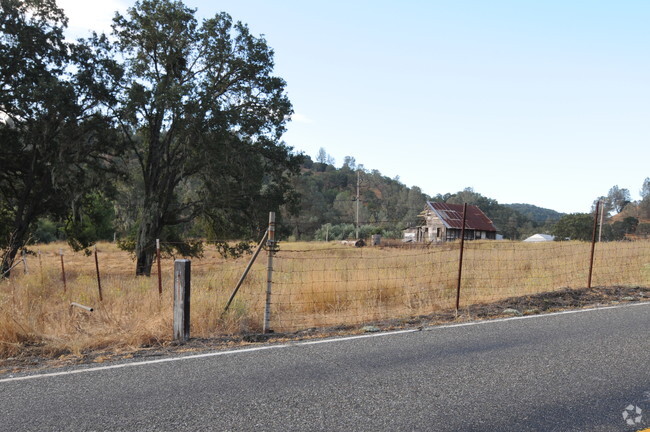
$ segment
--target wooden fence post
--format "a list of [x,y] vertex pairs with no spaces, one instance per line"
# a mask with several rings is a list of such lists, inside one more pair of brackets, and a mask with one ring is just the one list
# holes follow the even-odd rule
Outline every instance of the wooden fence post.
[[191,260],[181,259],[183,260],[176,260],[174,266],[174,296],[173,319],[173,330],[174,340],[178,341],[182,343],[190,339],[190,292],[191,270]]
[[464,246],[465,234],[466,216],[467,204],[465,203],[463,207],[462,225],[461,232],[460,252],[459,261],[458,278],[457,283],[456,308],[456,312],[458,312],[460,305],[460,298],[461,286],[462,274],[463,258]]
[[275,248],[275,212],[269,212],[268,240],[267,238],[268,254],[267,277],[266,297],[263,328],[263,333],[270,333],[270,315],[271,301],[272,285],[273,263],[273,256]]
[[588,281],[587,288],[589,289],[591,288],[592,280],[593,269],[595,248],[596,239],[598,226],[599,210],[600,206],[600,200],[596,204],[592,236],[591,248],[590,257],[590,263],[588,277]]
[[28,268],[26,256],[26,251],[24,248],[22,251],[22,260],[24,268],[24,274],[28,274]]

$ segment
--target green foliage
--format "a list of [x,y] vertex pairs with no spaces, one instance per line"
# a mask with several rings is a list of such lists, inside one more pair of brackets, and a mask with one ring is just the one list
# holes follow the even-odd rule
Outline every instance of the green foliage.
[[238,242],[232,245],[226,242],[222,241],[215,243],[216,249],[222,257],[227,258],[238,258],[246,254],[252,253],[254,243],[245,241]]
[[[409,188],[397,181],[384,176],[377,170],[364,171],[352,156],[347,156],[345,165],[339,169],[333,168],[321,171],[318,163],[309,163],[308,158],[302,167],[302,174],[292,180],[293,187],[301,198],[293,213],[285,206],[282,212],[282,225],[280,232],[297,240],[326,239],[325,226],[340,226],[341,232],[335,233],[332,239],[347,239],[350,231],[342,228],[351,224],[353,228],[357,218],[357,178],[359,174],[359,221],[362,226],[367,225],[373,227],[374,231],[395,237],[401,237],[401,230],[409,226],[415,226],[428,198],[418,187]],[[325,150],[321,149],[321,158],[326,158]],[[363,232],[363,236],[371,235],[369,230]],[[358,169],[353,171],[352,164]]]
[[634,234],[637,230],[638,225],[639,227],[639,220],[634,217],[627,217],[622,221],[616,221],[610,224],[605,224],[602,228],[602,240],[609,241],[614,241],[623,240],[626,234]]
[[646,236],[644,237],[650,236],[650,223],[640,223],[637,227],[636,234],[642,236]]
[[529,204],[515,203],[517,204],[504,204],[504,206],[509,207],[525,216],[537,225],[542,225],[548,223],[556,223],[563,215],[562,213],[552,210],[543,208]]
[[273,75],[273,52],[262,37],[253,36],[246,25],[233,21],[228,14],[222,13],[198,23],[194,11],[180,2],[168,0],[140,0],[124,16],[117,14],[113,26],[114,43],[96,40],[95,48],[106,56],[122,59],[123,78],[114,89],[116,104],[111,107],[120,122],[130,149],[128,157],[138,169],[135,177],[141,185],[138,214],[128,218],[136,224],[137,274],[150,274],[152,260],[151,245],[155,238],[165,241],[166,228],[191,223],[200,216],[203,222],[211,224],[211,234],[221,239],[233,237],[253,238],[265,226],[268,213],[295,200],[288,179],[297,172],[301,157],[280,141],[284,126],[293,109],[285,93],[285,81]]
[[62,239],[63,231],[63,226],[49,219],[45,218],[41,218],[36,221],[36,226],[33,231],[32,236],[32,243],[50,243]]
[[555,237],[555,241],[572,240],[592,241],[594,216],[590,214],[578,213],[564,215],[553,228],[552,233]]
[[0,269],[4,272],[11,264],[18,250],[25,245],[39,218],[49,217],[54,220],[63,219],[87,192],[101,188],[108,178],[106,174],[113,170],[113,158],[119,141],[115,139],[111,122],[101,109],[100,104],[108,101],[105,83],[115,77],[111,61],[97,57],[83,42],[69,43],[64,40],[63,32],[67,19],[53,0],[1,0],[0,5],[0,113],[0,140],[3,150],[0,155],[0,245],[2,252]]
[[115,217],[114,207],[112,201],[99,192],[94,192],[86,195],[80,202],[78,207],[69,215],[64,229],[69,245],[76,251],[82,250],[87,248],[99,240],[113,240],[114,229],[113,225]]

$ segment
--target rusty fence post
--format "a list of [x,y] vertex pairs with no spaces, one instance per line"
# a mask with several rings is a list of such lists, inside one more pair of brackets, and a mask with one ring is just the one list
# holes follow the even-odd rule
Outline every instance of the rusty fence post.
[[267,279],[266,296],[264,318],[263,329],[263,333],[270,333],[270,315],[271,303],[272,285],[273,263],[273,256],[275,249],[275,212],[269,212],[269,221],[267,241],[268,250],[267,273]]
[[63,249],[59,249],[60,259],[61,263],[62,275],[62,280],[64,289],[64,293],[67,292],[66,274],[65,273],[64,258]]
[[467,204],[465,203],[463,207],[463,212],[461,232],[460,252],[458,273],[457,286],[456,303],[455,307],[457,313],[460,307],[460,298],[461,286],[462,274],[463,258],[464,246],[465,234],[466,216]]
[[162,296],[162,286],[161,265],[161,259],[160,244],[160,240],[156,238],[156,252],[157,262],[158,284],[158,288],[159,296]]
[[173,319],[173,339],[182,343],[190,339],[190,295],[191,273],[191,260],[181,259],[174,262],[174,296]]
[[596,204],[594,220],[591,245],[590,262],[587,288],[591,289],[594,260],[595,250],[595,246],[597,235],[598,223],[600,204],[600,200]]
[[97,278],[98,287],[99,299],[101,303],[103,301],[103,299],[100,274],[99,268],[98,257],[97,247],[95,244],[94,249],[94,255],[95,263]]

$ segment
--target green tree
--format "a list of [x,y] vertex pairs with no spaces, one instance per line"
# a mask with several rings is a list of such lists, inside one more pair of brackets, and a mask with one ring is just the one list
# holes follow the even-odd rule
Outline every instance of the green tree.
[[114,111],[124,132],[132,157],[136,160],[139,171],[137,180],[141,183],[137,232],[135,241],[136,275],[150,275],[156,238],[163,238],[167,229],[187,223],[201,215],[208,221],[214,236],[253,236],[263,229],[269,211],[292,199],[287,175],[297,171],[300,158],[279,141],[292,109],[284,90],[286,82],[273,75],[273,52],[262,37],[254,37],[245,24],[233,22],[229,14],[221,13],[198,24],[192,10],[179,1],[165,0],[142,0],[135,3],[125,16],[117,14],[113,26],[114,44],[98,43],[98,50],[123,60],[124,78],[116,88],[118,103]]
[[568,239],[573,240],[591,241],[593,233],[593,214],[575,213],[562,216],[553,228],[552,233],[555,237],[556,242]]
[[52,0],[0,0],[0,128],[0,167],[0,246],[2,250],[0,274],[6,275],[19,249],[25,245],[39,217],[61,218],[70,213],[74,214],[80,201],[87,193],[105,182],[102,178],[106,172],[112,169],[113,152],[109,151],[115,143],[110,121],[100,113],[99,103],[110,102],[105,83],[116,75],[113,61],[99,57],[84,43],[66,43],[62,34],[68,20]]

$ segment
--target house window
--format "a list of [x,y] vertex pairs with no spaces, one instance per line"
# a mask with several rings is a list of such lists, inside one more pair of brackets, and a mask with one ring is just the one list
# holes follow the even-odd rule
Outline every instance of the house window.
[[437,238],[441,238],[442,230],[441,228],[437,228],[437,230],[436,234]]

